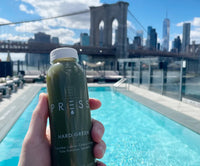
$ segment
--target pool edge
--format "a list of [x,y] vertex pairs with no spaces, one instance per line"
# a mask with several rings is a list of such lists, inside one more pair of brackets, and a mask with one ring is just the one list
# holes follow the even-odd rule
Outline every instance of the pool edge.
[[[184,109],[190,109],[191,107],[191,114],[192,114],[192,109],[198,109],[195,107],[182,102],[154,93],[147,90],[132,86],[132,89],[128,91],[126,90],[119,90],[117,91],[128,97],[136,101],[153,110],[176,122],[189,129],[198,134],[200,134],[200,120],[196,117],[193,115],[189,115],[189,114],[184,111]],[[184,108],[182,107],[186,107],[187,104],[188,106],[188,108]],[[151,97],[149,97],[148,99],[149,93]],[[200,113],[199,111],[199,115],[200,117]],[[156,98],[157,100],[154,99]],[[155,94],[155,98],[154,96]]]
[[40,90],[43,86],[44,87],[46,86],[43,84],[25,84],[25,86],[21,91],[16,93],[15,96],[16,94],[15,100],[14,98],[13,102],[11,97],[10,101],[11,99],[10,104],[9,104],[1,110],[0,115],[1,119],[0,120],[0,142],[4,139],[10,130],[27,107]]

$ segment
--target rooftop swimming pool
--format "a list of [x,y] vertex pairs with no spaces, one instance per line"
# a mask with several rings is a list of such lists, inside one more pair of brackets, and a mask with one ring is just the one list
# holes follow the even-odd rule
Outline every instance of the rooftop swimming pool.
[[[200,166],[200,136],[192,131],[174,122],[152,110],[129,98],[117,92],[113,92],[109,87],[89,87],[89,96],[92,98],[98,98],[102,103],[102,107],[98,110],[92,111],[92,117],[102,122],[106,128],[104,138],[103,138],[107,145],[107,150],[103,159],[101,160],[109,166],[170,166]],[[23,140],[29,125],[32,113],[38,101],[39,95],[38,93],[33,100],[18,120],[5,138],[0,144],[0,166],[12,166],[17,165]],[[42,88],[39,93],[46,92],[46,88]]]

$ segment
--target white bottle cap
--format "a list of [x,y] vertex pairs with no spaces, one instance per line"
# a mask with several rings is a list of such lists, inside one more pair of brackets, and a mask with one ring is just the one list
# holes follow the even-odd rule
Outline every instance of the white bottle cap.
[[78,61],[79,58],[78,57],[77,51],[75,49],[67,47],[62,47],[64,48],[58,48],[51,51],[50,56],[50,62],[52,65],[53,61],[55,61],[56,59],[65,58],[74,58]]

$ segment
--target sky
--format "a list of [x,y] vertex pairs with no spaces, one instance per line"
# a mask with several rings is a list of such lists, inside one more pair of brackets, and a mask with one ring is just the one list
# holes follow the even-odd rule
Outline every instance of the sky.
[[[128,36],[131,43],[137,30],[143,30],[142,25],[146,30],[149,25],[156,29],[158,36],[158,41],[162,43],[162,33],[163,21],[166,16],[170,19],[170,44],[179,34],[182,38],[182,26],[184,22],[191,22],[191,38],[190,43],[194,40],[198,43],[200,43],[200,14],[199,10],[200,2],[199,0],[132,0],[126,0],[129,4],[128,10],[133,14],[135,18],[128,12]],[[105,3],[116,3],[117,0],[56,0],[0,0],[0,24],[4,23],[21,21],[52,17],[70,13],[89,9],[89,6],[99,6]],[[89,33],[90,21],[89,13],[68,17],[62,17],[62,18],[30,23],[5,26],[0,26],[0,40],[27,40],[34,37],[34,33],[40,32],[44,32],[53,36],[59,37],[61,43],[67,44],[71,44],[79,41],[81,31]],[[146,37],[146,33],[144,30],[144,40]],[[135,20],[137,19],[140,23],[140,24]]]

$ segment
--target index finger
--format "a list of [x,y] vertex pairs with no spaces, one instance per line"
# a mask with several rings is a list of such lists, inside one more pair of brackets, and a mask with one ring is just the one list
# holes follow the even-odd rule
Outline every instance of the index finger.
[[89,100],[90,109],[93,110],[97,109],[101,106],[101,102],[97,99],[92,98],[90,99]]

